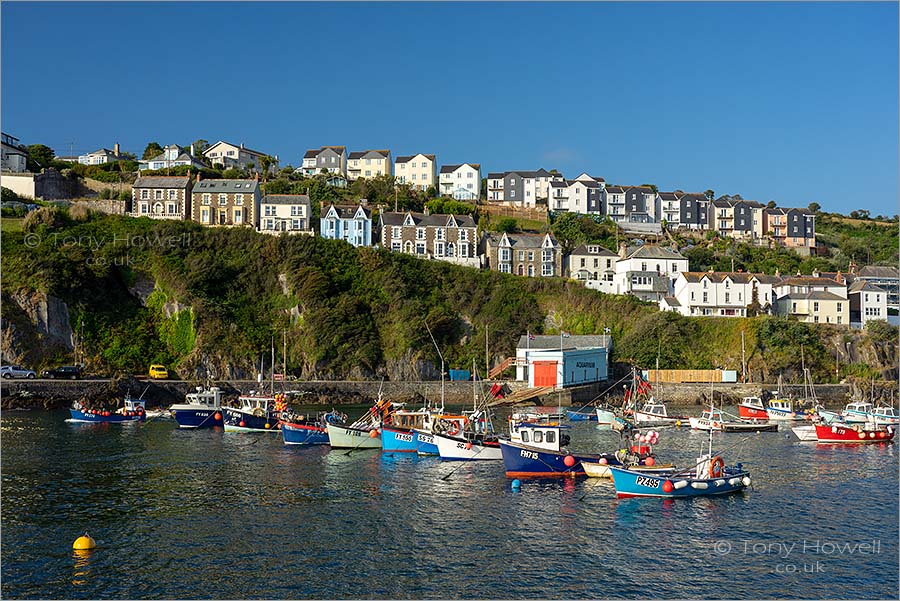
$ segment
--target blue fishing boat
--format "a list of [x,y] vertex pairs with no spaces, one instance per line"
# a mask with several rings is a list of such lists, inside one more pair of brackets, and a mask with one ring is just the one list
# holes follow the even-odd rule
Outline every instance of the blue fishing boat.
[[281,416],[281,429],[284,443],[288,445],[320,445],[329,444],[327,424],[331,423],[337,424],[346,422],[348,416],[333,410],[329,412],[321,412],[314,414],[296,414],[290,411],[283,412]]
[[383,452],[396,453],[415,453],[423,455],[438,455],[438,449],[431,434],[435,418],[440,412],[428,409],[410,410],[399,408],[391,412],[382,424],[381,431],[381,443]]
[[224,431],[259,432],[277,432],[280,427],[281,413],[287,405],[282,406],[283,401],[278,401],[275,396],[255,395],[252,391],[250,395],[238,397],[237,407],[223,407]]
[[90,423],[119,423],[145,421],[146,417],[145,401],[126,396],[123,407],[115,410],[101,409],[91,409],[76,401],[70,409],[70,421]]
[[567,418],[571,421],[598,421],[598,415],[596,410],[592,410],[586,412],[582,410],[567,410],[566,413]]
[[205,390],[198,386],[195,392],[185,395],[185,402],[172,405],[169,409],[180,428],[193,429],[217,427],[223,426],[223,418],[221,402],[222,393],[218,387],[212,387]]
[[571,453],[564,449],[570,443],[570,436],[563,431],[570,428],[548,420],[534,420],[520,414],[514,414],[509,420],[510,438],[499,441],[507,477],[537,477],[586,476],[582,462],[599,463],[602,457],[608,465],[622,465],[613,453],[603,454]]

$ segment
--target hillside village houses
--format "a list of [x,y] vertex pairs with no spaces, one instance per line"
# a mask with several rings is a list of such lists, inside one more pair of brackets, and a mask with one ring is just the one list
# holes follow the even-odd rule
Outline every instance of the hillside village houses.
[[199,173],[191,192],[191,220],[204,225],[213,226],[259,227],[260,214],[260,188],[258,179],[215,179],[201,180]]
[[658,194],[661,214],[660,220],[665,221],[667,226],[671,229],[709,230],[709,209],[710,201],[705,195],[697,193],[686,193],[677,191],[675,192],[662,192]]
[[97,165],[109,163],[117,161],[123,158],[120,153],[120,148],[118,143],[115,143],[113,149],[102,148],[95,151],[78,156],[78,163],[85,165]]
[[477,226],[472,217],[467,215],[459,215],[418,213],[409,211],[404,213],[382,212],[379,219],[379,227],[381,234],[381,247],[396,252],[400,252],[477,268],[481,267],[478,248]]
[[850,324],[850,314],[846,283],[817,275],[810,276],[799,276],[782,278],[780,282],[773,285],[775,314],[787,315],[808,323]]
[[487,179],[487,200],[494,202],[529,208],[535,207],[538,200],[548,200],[551,181],[562,181],[563,177],[559,173],[548,172],[542,168],[536,171],[510,171],[499,173],[489,173]]
[[605,179],[583,173],[573,180],[556,179],[549,182],[549,204],[550,210],[585,214],[603,214],[603,193],[605,186]]
[[614,278],[616,271],[616,264],[620,258],[618,254],[597,244],[588,244],[576,247],[567,258],[567,271],[568,277],[576,279],[587,287],[607,293],[613,294],[615,290]]
[[324,239],[343,240],[356,247],[368,247],[373,245],[373,227],[372,212],[365,199],[361,199],[359,205],[340,205],[332,204],[326,207],[322,205],[320,221],[320,234]]
[[259,229],[260,233],[278,234],[283,232],[290,234],[311,234],[315,232],[310,228],[311,202],[308,195],[275,194],[264,196],[260,203],[260,214]]
[[659,301],[660,310],[677,312],[687,316],[748,317],[748,308],[752,305],[758,313],[770,313],[774,296],[773,287],[781,281],[781,277],[741,272],[734,273],[724,272],[696,272],[682,271],[675,278],[673,295],[665,297]]
[[483,240],[484,267],[495,271],[529,277],[562,277],[562,250],[552,234],[502,233],[486,232]]
[[682,272],[689,270],[688,259],[676,251],[664,247],[652,245],[642,245],[629,248],[623,243],[619,250],[619,259],[616,263],[616,272],[613,279],[613,294],[630,294],[636,296],[642,300],[656,302],[671,294],[673,280]]
[[398,184],[407,184],[420,191],[426,191],[429,187],[436,186],[436,166],[435,155],[418,154],[410,156],[399,156],[395,158],[394,165],[394,175]]
[[440,170],[439,181],[439,194],[449,197],[462,201],[472,201],[480,198],[481,190],[481,177],[480,164],[472,163],[453,165],[443,165]]
[[[245,169],[249,167],[254,171],[260,171],[262,167],[261,159],[270,155],[244,147],[243,143],[237,145],[221,140],[204,149],[202,154],[209,160],[212,165],[218,165],[227,168]],[[269,167],[270,171],[277,171],[278,155],[272,156],[273,164]]]
[[851,263],[851,274],[857,279],[866,281],[878,287],[886,292],[887,298],[887,307],[896,310],[900,309],[900,269],[896,266],[865,266],[861,268],[857,268],[855,264]]
[[366,150],[368,151],[352,152],[348,156],[347,179],[353,181],[359,178],[371,178],[386,175],[391,175],[392,168],[389,150]]

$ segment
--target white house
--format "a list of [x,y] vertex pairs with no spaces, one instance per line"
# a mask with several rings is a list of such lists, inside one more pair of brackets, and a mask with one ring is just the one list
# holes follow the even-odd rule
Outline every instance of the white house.
[[139,161],[139,168],[143,170],[158,170],[171,168],[181,166],[191,166],[199,168],[207,167],[201,162],[195,158],[193,144],[188,151],[176,144],[166,145],[162,154],[145,161]]
[[608,363],[612,340],[610,336],[570,335],[522,335],[517,345],[515,363],[517,381],[527,381],[529,387],[561,387],[602,381],[608,379]]
[[310,223],[311,203],[308,195],[288,195],[267,195],[262,198],[260,206],[260,216],[259,231],[263,233],[278,234],[283,232],[291,234],[301,233],[306,234],[312,234]]
[[85,165],[99,165],[117,161],[121,159],[119,145],[117,142],[112,150],[104,148],[102,148],[90,153],[79,155],[78,160],[79,163]]
[[709,316],[744,317],[748,315],[748,306],[756,302],[756,312],[767,312],[771,311],[773,296],[773,286],[781,281],[780,277],[762,274],[718,272],[690,272],[682,271],[675,277],[673,294],[660,300],[660,310],[674,311],[687,316]]
[[863,279],[856,279],[849,286],[847,290],[849,303],[851,324],[860,326],[864,326],[868,321],[877,320],[887,320],[888,296],[887,291]]
[[439,193],[443,196],[450,196],[457,200],[477,200],[480,196],[481,177],[480,164],[461,164],[457,165],[445,165],[441,167],[439,179]]
[[436,165],[435,154],[421,154],[396,157],[394,163],[394,174],[396,183],[409,185],[416,189],[424,191],[433,186],[437,187]]
[[548,172],[542,168],[536,171],[511,171],[500,173],[488,173],[488,181],[487,200],[489,201],[524,207],[535,207],[538,200],[545,200],[549,197],[551,181],[560,181],[564,179],[561,174]]
[[[254,171],[261,171],[261,165],[260,159],[270,155],[244,147],[243,143],[236,145],[220,140],[204,150],[203,155],[208,158],[213,165],[220,165],[226,168],[250,169]],[[274,154],[272,166],[268,167],[270,171],[277,171],[278,156]]]
[[566,180],[562,179],[554,180],[548,183],[549,197],[548,202],[550,210],[555,211],[571,212],[581,214],[602,214],[602,196],[604,185],[596,179],[588,176],[584,179]]
[[622,243],[619,253],[620,258],[616,263],[616,273],[614,277],[614,294],[631,294],[644,300],[657,302],[666,296],[671,296],[672,282],[680,272],[689,270],[687,258],[674,250],[654,245],[644,245],[628,249]]
[[776,313],[789,316],[808,323],[829,323],[843,325],[850,325],[850,309],[847,294],[847,287],[845,282],[827,278],[812,276],[785,277],[777,284],[773,286],[774,306]]

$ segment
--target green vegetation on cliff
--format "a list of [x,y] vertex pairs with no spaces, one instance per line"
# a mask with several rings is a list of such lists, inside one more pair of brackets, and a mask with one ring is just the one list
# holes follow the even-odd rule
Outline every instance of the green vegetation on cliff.
[[[273,340],[280,353],[282,333],[287,332],[289,372],[305,378],[416,377],[437,375],[438,358],[424,325],[428,324],[451,367],[469,367],[474,359],[483,370],[486,333],[495,362],[513,353],[518,337],[526,331],[555,334],[560,327],[574,334],[598,334],[610,327],[614,340],[614,360],[651,367],[659,357],[660,368],[740,368],[742,331],[751,378],[796,377],[800,363],[800,345],[819,382],[834,378],[835,345],[847,338],[861,351],[876,344],[870,337],[834,326],[805,324],[768,317],[753,319],[685,318],[630,297],[604,295],[563,279],[532,279],[456,266],[310,236],[266,236],[248,229],[204,228],[196,224],[97,215],[46,208],[30,214],[22,232],[4,232],[2,246],[4,318],[17,291],[36,290],[61,299],[68,305],[73,329],[83,331],[89,362],[96,371],[144,371],[150,362],[165,363],[187,377],[206,372],[220,378],[250,374]],[[879,343],[891,348],[877,362],[888,367],[897,361],[895,346],[882,342],[891,336],[880,331]],[[39,361],[51,361],[37,350]]]

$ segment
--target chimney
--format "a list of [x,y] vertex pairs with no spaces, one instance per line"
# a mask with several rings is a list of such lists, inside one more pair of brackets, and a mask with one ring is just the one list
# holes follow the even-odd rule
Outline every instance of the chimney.
[[198,172],[196,175],[196,182],[198,182],[198,184],[201,180],[201,174],[198,170]]
[[840,284],[844,284],[844,278],[839,269],[836,274],[835,281]]
[[243,150],[244,148],[244,144],[242,143],[244,142],[240,143],[240,149]]
[[429,216],[431,214],[427,205],[425,205],[423,211],[423,212],[425,216]]
[[259,181],[259,173],[257,170],[255,173],[255,180],[258,181]]
[[775,277],[781,277],[780,269],[776,268],[775,275]]
[[114,144],[114,155],[118,157],[120,154],[120,146],[118,142]]
[[627,255],[627,249],[626,244],[625,242],[621,242],[619,246],[619,256],[621,259],[625,259]]
[[193,142],[190,146],[189,154],[193,157],[194,155],[194,146]]

